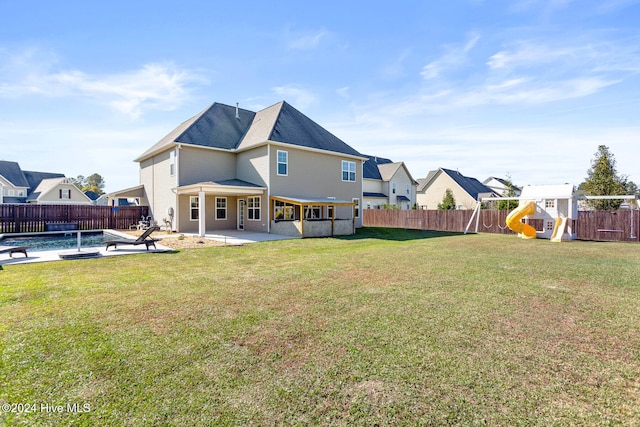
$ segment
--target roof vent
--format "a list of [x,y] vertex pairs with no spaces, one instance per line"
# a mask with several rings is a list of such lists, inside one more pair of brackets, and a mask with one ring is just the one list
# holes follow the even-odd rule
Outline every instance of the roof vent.
[[239,112],[239,104],[240,103],[236,102],[236,112],[235,117],[236,119],[240,119]]

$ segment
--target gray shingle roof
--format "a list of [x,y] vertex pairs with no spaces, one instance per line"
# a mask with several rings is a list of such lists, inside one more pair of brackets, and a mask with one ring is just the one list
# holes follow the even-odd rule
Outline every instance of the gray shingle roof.
[[33,171],[24,171],[24,174],[29,184],[30,191],[35,191],[42,181],[46,179],[57,178],[64,178],[65,176],[64,174],[58,173],[39,172]]
[[489,188],[481,183],[475,178],[466,177],[457,171],[442,168],[441,170],[448,175],[459,185],[472,197],[477,200],[478,194],[483,193],[487,193],[491,194],[494,192]]
[[180,125],[157,143],[143,153],[136,161],[140,161],[177,143],[229,150],[241,150],[270,141],[358,156],[361,154],[284,101],[282,101],[256,113],[243,109],[238,109],[239,120],[236,116],[236,107],[215,103],[210,107]]
[[334,152],[356,156],[362,156],[359,152],[354,149],[325,129],[287,103],[282,100],[282,105],[274,127],[271,133],[270,140],[284,143]]
[[370,179],[383,180],[379,170],[378,165],[385,164],[394,163],[389,159],[387,159],[375,156],[364,156],[369,158],[364,162],[363,171],[363,178]]
[[1,175],[15,186],[18,187],[30,187],[29,183],[26,178],[18,163],[17,162],[7,161],[0,160],[0,175]]

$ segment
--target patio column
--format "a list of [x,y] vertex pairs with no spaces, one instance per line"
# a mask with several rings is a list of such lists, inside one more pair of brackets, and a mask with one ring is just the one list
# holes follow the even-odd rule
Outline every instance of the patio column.
[[198,199],[199,207],[198,211],[199,219],[199,236],[204,238],[206,231],[206,220],[205,197],[205,191],[198,191]]

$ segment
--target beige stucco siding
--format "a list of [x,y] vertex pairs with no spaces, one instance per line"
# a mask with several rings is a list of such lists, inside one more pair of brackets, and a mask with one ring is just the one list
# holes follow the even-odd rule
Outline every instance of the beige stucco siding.
[[[416,200],[416,188],[411,177],[407,173],[403,167],[400,167],[396,173],[392,177],[388,184],[387,190],[389,195],[389,200],[390,204],[395,204],[399,206],[403,209],[412,208]],[[409,202],[397,200],[398,196],[404,196],[410,199]],[[396,193],[394,194],[392,189],[394,182],[396,185]]]
[[236,158],[234,153],[218,150],[196,148],[183,146],[179,151],[178,156],[179,164],[178,169],[180,186],[188,185],[202,182],[227,180],[236,178]]
[[[90,202],[87,198],[75,185],[71,184],[59,184],[46,193],[42,194],[38,197],[38,203],[59,203],[82,204],[90,204]],[[66,199],[61,198],[60,194],[60,190],[64,190],[69,190],[70,195],[70,199]]]
[[423,209],[426,205],[426,209],[433,210],[437,209],[437,205],[441,203],[444,197],[446,190],[449,189],[452,191],[456,204],[456,209],[474,209],[476,205],[476,201],[453,180],[445,173],[439,172],[430,185],[426,189],[426,191],[422,192],[417,195],[417,202]]
[[[238,198],[234,196],[219,196],[207,195],[205,198],[205,230],[208,232],[214,232],[217,230],[228,230],[237,228],[237,202]],[[182,213],[177,229],[181,232],[192,233],[197,233],[199,230],[199,221],[195,220],[191,220],[190,205],[190,195],[181,195],[179,198],[179,208]],[[221,197],[226,198],[227,205],[226,214],[226,219],[216,219],[216,197]],[[245,230],[247,222],[245,217]]]
[[[291,146],[282,146],[272,145],[271,149],[270,162],[270,187],[271,195],[282,196],[314,197],[323,198],[333,197],[339,200],[350,200],[357,198],[362,206],[362,161],[353,157],[298,149]],[[354,162],[356,168],[356,182],[342,181],[342,160]],[[277,174],[277,150],[288,152],[288,174],[284,176]],[[336,216],[340,218],[351,218],[351,207],[336,207]],[[361,214],[356,222],[357,226],[361,227]]]
[[236,161],[237,178],[254,184],[267,187],[269,176],[268,147],[264,145],[254,149],[238,153]]
[[176,195],[173,190],[177,185],[177,173],[171,174],[170,167],[170,157],[169,152],[172,150],[168,150],[141,162],[140,163],[140,183],[145,186],[145,191],[149,204],[150,214],[154,220],[161,224],[163,219],[168,217],[167,212],[168,208],[172,207],[176,216],[173,223],[176,224],[177,217],[179,212],[176,208]]

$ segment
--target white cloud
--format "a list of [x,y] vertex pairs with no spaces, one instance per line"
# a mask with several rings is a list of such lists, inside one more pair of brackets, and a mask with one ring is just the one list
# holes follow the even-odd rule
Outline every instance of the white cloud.
[[420,76],[426,79],[434,79],[439,77],[442,73],[451,69],[456,68],[467,63],[469,53],[475,46],[480,39],[480,35],[472,35],[464,46],[446,46],[446,52],[437,59],[424,66]]
[[288,40],[287,45],[288,49],[299,50],[311,50],[317,48],[320,44],[322,40],[326,38],[330,34],[325,28],[309,33],[302,35],[298,35],[294,36]]
[[298,85],[291,84],[289,85],[280,86],[272,88],[273,92],[290,103],[296,108],[302,110],[306,109],[316,101],[316,96],[311,92],[298,86]]
[[[135,119],[139,117],[146,110],[172,110],[183,104],[189,97],[190,91],[189,85],[195,82],[206,83],[203,78],[186,70],[180,69],[171,63],[153,63],[144,65],[140,69],[127,72],[99,75],[92,75],[75,69],[54,71],[57,64],[49,55],[42,55],[35,49],[29,49],[22,53],[13,55],[0,50],[0,58],[8,64],[2,67],[3,77],[0,81],[0,98],[18,98],[28,96],[69,97],[82,97],[91,99],[95,103],[105,105]],[[4,72],[11,68],[10,74]]]

